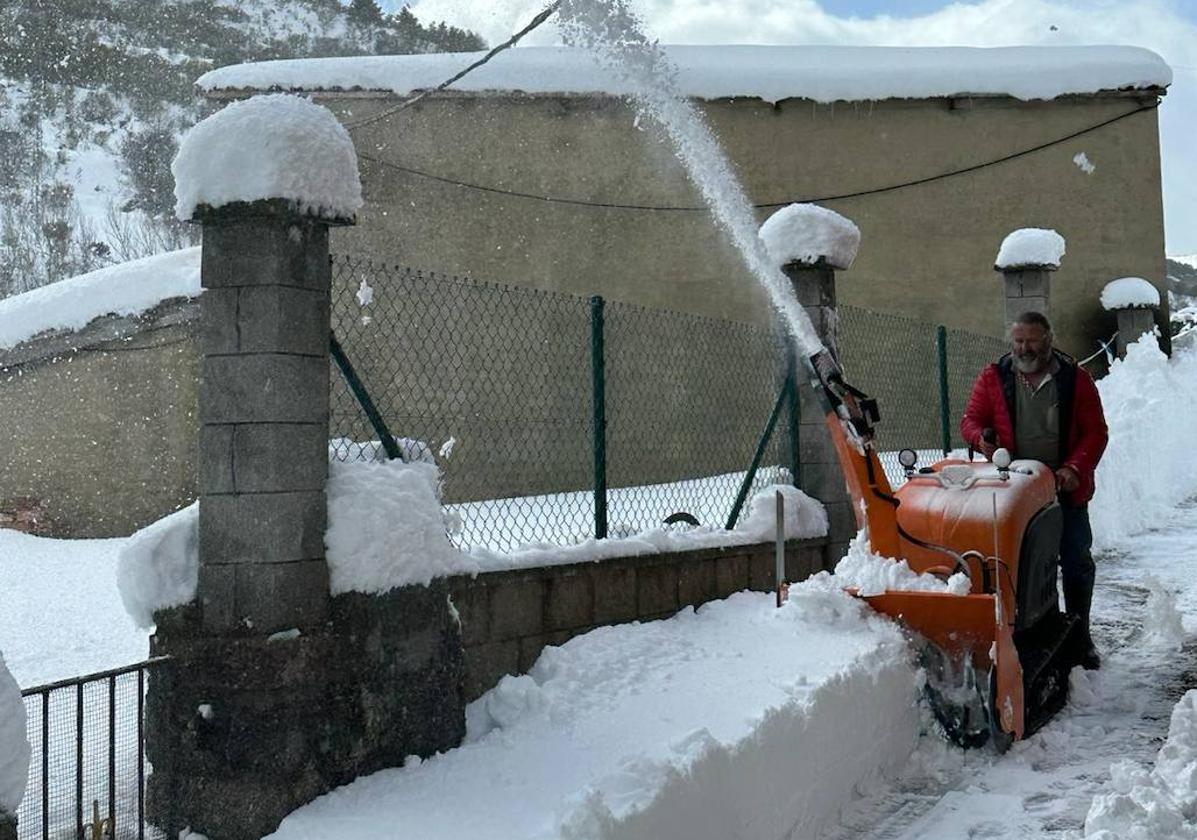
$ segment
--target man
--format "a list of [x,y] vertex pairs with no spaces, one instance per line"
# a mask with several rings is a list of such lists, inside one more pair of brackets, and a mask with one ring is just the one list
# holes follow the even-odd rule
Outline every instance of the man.
[[1052,332],[1048,318],[1037,312],[1025,312],[1010,327],[1011,352],[984,369],[975,384],[960,424],[962,439],[989,458],[1002,446],[1016,458],[1041,461],[1054,471],[1063,515],[1060,564],[1066,612],[1079,617],[1082,634],[1080,662],[1088,670],[1100,668],[1100,658],[1089,632],[1089,616],[1096,569],[1090,552],[1092,541],[1087,505],[1094,492],[1094,472],[1109,439],[1099,394],[1091,376],[1069,356],[1052,348]]

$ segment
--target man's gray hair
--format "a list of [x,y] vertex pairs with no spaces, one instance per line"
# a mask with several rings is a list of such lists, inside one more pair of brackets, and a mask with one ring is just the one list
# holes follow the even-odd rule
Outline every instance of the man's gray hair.
[[1049,319],[1043,314],[1037,311],[1024,311],[1016,317],[1007,330],[1008,337],[1015,325],[1037,325],[1041,327],[1049,338],[1053,335],[1052,328]]

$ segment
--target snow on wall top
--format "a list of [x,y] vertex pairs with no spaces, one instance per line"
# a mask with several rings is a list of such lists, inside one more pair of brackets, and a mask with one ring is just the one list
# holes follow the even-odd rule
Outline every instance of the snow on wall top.
[[139,315],[167,299],[177,297],[196,297],[201,293],[200,274],[200,247],[194,247],[107,267],[0,300],[0,350],[9,349],[45,331],[59,329],[80,329],[96,318],[109,314],[128,316]]
[[5,665],[2,653],[0,653],[0,814],[15,813],[25,791],[30,755],[30,747],[26,734],[26,715],[19,687]]
[[299,97],[276,93],[235,102],[198,123],[185,136],[171,167],[175,180],[176,216],[189,221],[201,204],[215,208],[234,202],[249,202],[265,199],[286,199],[295,202],[301,211],[327,218],[352,219],[363,202],[354,146],[347,131],[326,108]]
[[[929,48],[832,46],[719,46],[665,46],[668,57],[677,68],[677,84],[684,95],[705,99],[756,97],[771,102],[798,97],[824,102],[940,97],[966,94],[1005,95],[1027,100],[1120,89],[1164,87],[1172,83],[1172,69],[1155,53],[1138,47],[1104,46],[971,48],[961,47]],[[196,82],[202,90],[377,90],[405,94],[434,87],[483,55],[479,53],[440,54],[281,60],[228,66],[205,73]],[[529,93],[627,94],[627,83],[596,65],[586,53],[566,47],[525,47],[506,51],[451,86],[456,91],[523,91]]]
[[995,261],[995,269],[1002,270],[1026,267],[1045,267],[1058,269],[1066,247],[1065,239],[1053,229],[1025,228],[1011,232],[1003,241]]
[[1137,277],[1125,277],[1109,282],[1103,289],[1100,299],[1104,309],[1111,310],[1126,308],[1158,308],[1161,300],[1158,289],[1145,279]]
[[759,236],[770,256],[778,266],[796,261],[813,264],[823,257],[833,268],[845,270],[851,267],[857,253],[861,236],[860,231],[854,223],[836,212],[813,204],[791,204],[770,216],[760,227]]

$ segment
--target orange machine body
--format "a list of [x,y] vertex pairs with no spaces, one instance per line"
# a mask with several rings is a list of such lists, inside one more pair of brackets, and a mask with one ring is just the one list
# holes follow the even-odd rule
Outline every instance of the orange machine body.
[[867,528],[872,550],[884,556],[906,560],[912,571],[946,576],[966,570],[971,582],[970,594],[893,591],[865,598],[872,607],[899,620],[946,652],[971,656],[978,673],[986,673],[994,665],[996,710],[1002,729],[1019,739],[1024,735],[1023,675],[1013,637],[1016,617],[1018,569],[1023,537],[1032,519],[1055,501],[1055,480],[1050,470],[1037,462],[1015,462],[1008,471],[1000,471],[988,461],[975,462],[947,459],[912,474],[898,491],[892,491],[873,446],[857,440],[843,421],[833,413],[826,418],[855,506],[858,527]]

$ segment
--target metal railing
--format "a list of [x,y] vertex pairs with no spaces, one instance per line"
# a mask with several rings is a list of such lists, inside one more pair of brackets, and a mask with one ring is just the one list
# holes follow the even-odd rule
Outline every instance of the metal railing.
[[20,840],[75,838],[84,840],[161,838],[165,836],[146,824],[144,796],[146,776],[144,714],[147,672],[166,657],[161,657],[123,667],[21,690],[27,717],[27,734],[32,747],[27,789],[18,809],[18,836]]

